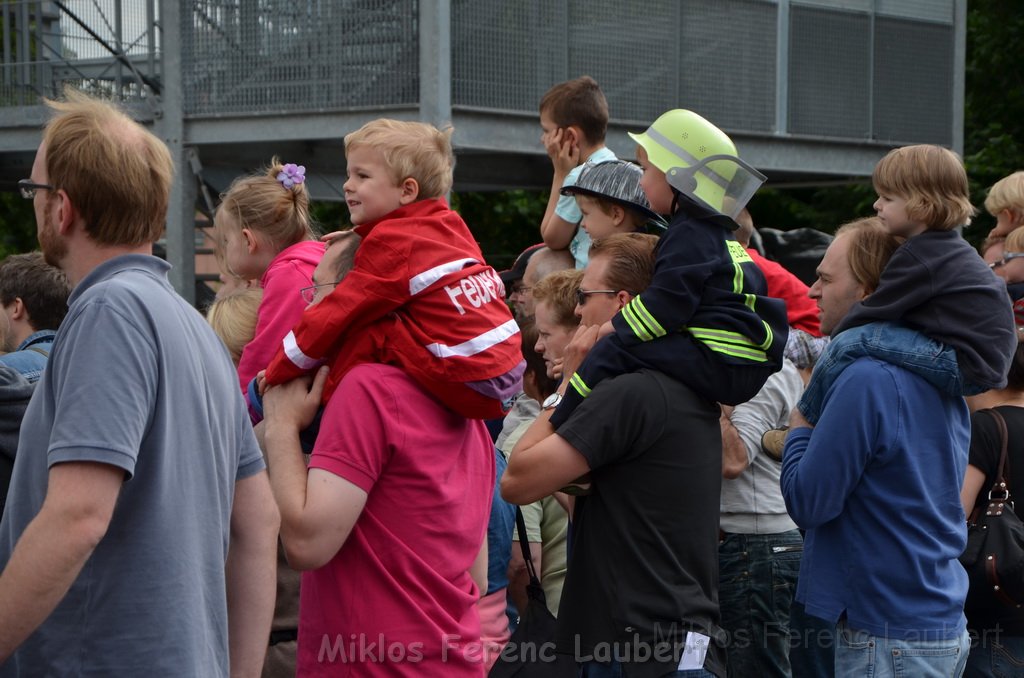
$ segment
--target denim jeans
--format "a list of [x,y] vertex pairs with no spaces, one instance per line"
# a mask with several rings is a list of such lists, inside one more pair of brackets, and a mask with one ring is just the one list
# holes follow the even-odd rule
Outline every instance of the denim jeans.
[[[621,664],[615,661],[604,663],[596,661],[589,661],[578,665],[578,678],[622,678],[623,674]],[[715,678],[714,674],[704,669],[693,669],[691,670],[682,670],[664,674],[663,678]]]
[[793,678],[832,678],[835,674],[835,625],[806,612],[803,604],[794,600],[790,613],[790,633],[791,639],[789,655]]
[[980,642],[972,645],[963,678],[1024,678],[1024,636],[1016,636],[1001,635],[986,640],[983,636]]
[[816,365],[809,383],[798,404],[800,411],[813,426],[818,421],[825,396],[842,371],[860,357],[873,357],[905,369],[923,378],[945,395],[956,396],[978,394],[982,389],[965,382],[961,374],[954,349],[929,338],[919,332],[891,322],[878,322],[848,329],[835,335]]
[[791,674],[789,658],[790,609],[795,592],[804,542],[798,530],[794,530],[775,534],[727,534],[719,547],[719,597],[722,627],[730,634],[727,649],[728,672],[729,676],[776,676],[788,678]]
[[963,674],[967,661],[970,645],[970,638],[966,628],[958,638],[943,640],[920,640],[908,641],[871,635],[867,632],[849,628],[843,620],[836,627],[836,646],[835,671],[837,678],[958,678]]

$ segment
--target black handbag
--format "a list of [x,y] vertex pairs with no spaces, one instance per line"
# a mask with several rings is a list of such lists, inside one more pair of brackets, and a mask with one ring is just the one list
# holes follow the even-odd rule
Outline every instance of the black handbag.
[[968,573],[970,585],[964,610],[984,614],[1003,614],[1011,610],[1020,610],[1024,604],[1024,525],[1014,512],[1009,483],[1007,425],[1001,414],[993,409],[982,410],[993,417],[1001,434],[1001,452],[997,477],[988,494],[988,503],[975,508],[968,520],[968,541],[960,561]]
[[516,520],[520,546],[529,576],[527,609],[520,612],[519,625],[488,674],[490,678],[573,678],[576,674],[576,665],[572,655],[556,654],[554,641],[556,620],[547,607],[545,595],[531,557],[524,518],[519,507],[516,507]]

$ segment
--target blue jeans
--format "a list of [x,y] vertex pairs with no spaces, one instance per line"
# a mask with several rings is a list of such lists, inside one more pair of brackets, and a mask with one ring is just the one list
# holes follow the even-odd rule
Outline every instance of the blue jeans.
[[825,396],[843,370],[860,357],[873,357],[905,369],[923,378],[945,395],[956,396],[977,394],[983,390],[974,385],[966,383],[961,374],[954,349],[929,338],[919,332],[891,322],[877,322],[852,328],[835,335],[814,368],[811,379],[798,404],[799,410],[813,426],[818,421]]
[[807,613],[802,603],[794,600],[790,613],[790,632],[791,638],[789,654],[793,678],[832,678],[835,674],[835,625]]
[[963,678],[1024,678],[1024,636],[1010,636],[1001,634],[994,637],[981,636],[976,644],[972,644]]
[[788,678],[791,674],[789,655],[790,610],[796,587],[804,541],[796,529],[776,534],[727,534],[719,547],[719,597],[722,627],[730,634],[727,649],[728,672],[729,676],[778,676]]
[[958,638],[943,640],[919,640],[909,641],[872,635],[867,632],[849,628],[843,620],[836,627],[835,673],[838,678],[957,678],[963,674],[967,661],[970,645],[970,637],[966,629]]
[[[578,665],[578,678],[623,678],[621,663],[615,661],[604,663],[592,660]],[[671,672],[666,674],[661,678],[715,678],[714,674],[704,669],[694,669]]]

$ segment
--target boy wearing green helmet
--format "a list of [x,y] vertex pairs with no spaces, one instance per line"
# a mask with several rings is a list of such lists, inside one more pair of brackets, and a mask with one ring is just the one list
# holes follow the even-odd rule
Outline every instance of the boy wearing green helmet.
[[557,428],[588,395],[598,382],[608,377],[645,368],[656,369],[682,382],[706,399],[732,406],[749,400],[780,366],[788,332],[785,303],[767,297],[764,276],[734,236],[735,218],[765,178],[737,157],[735,146],[726,134],[694,112],[675,108],[659,117],[643,134],[629,134],[639,144],[637,156],[644,173],[640,183],[654,212],[672,215],[657,252],[654,278],[647,290],[635,297],[600,332],[609,335],[594,346],[577,372],[559,390],[565,393],[550,421]]

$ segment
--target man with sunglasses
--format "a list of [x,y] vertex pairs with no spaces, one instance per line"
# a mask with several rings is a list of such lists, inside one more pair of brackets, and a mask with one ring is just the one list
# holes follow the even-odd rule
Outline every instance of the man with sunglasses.
[[[525,505],[589,474],[589,494],[575,497],[571,554],[559,610],[556,640],[558,652],[573,654],[584,676],[616,676],[628,669],[628,676],[724,676],[724,634],[720,626],[717,600],[718,520],[722,457],[718,407],[682,384],[656,371],[645,369],[602,381],[556,431],[549,420],[567,384],[545,402],[539,418],[518,442],[501,483],[504,499]],[[570,375],[597,338],[598,329],[649,284],[654,268],[654,236],[630,232],[595,241],[581,283],[576,312],[583,320],[567,351],[564,373]]]

